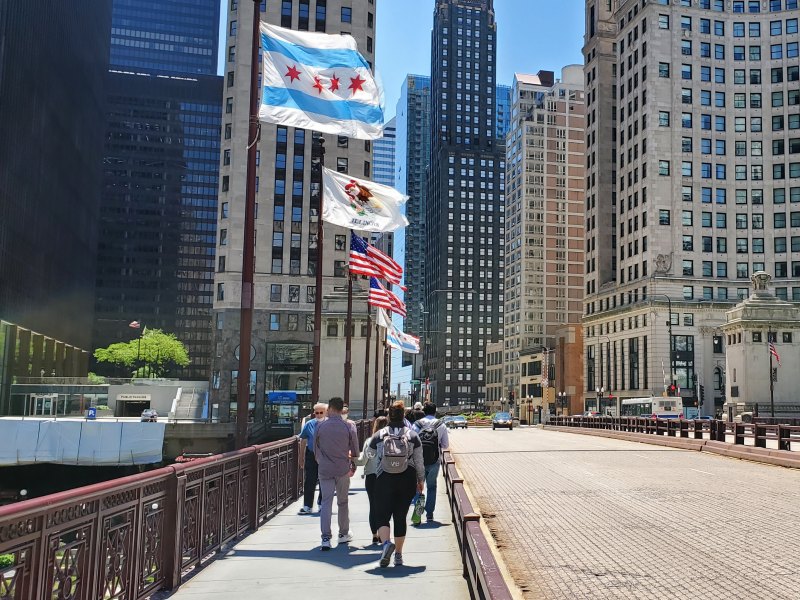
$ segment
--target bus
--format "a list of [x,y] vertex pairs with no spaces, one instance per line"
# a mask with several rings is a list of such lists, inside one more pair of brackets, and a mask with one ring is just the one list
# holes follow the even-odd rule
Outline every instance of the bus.
[[683,402],[681,397],[646,397],[644,398],[629,398],[621,400],[621,416],[628,417],[679,418],[683,417]]

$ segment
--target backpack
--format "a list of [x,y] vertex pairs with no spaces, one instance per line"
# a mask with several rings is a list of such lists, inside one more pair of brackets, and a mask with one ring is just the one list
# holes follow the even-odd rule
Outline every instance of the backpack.
[[[439,459],[440,454],[438,428],[441,423],[438,419],[433,421],[424,421],[425,425],[418,433],[421,442],[423,453],[423,461],[425,466],[429,466],[435,464]],[[423,421],[418,421],[418,424],[422,425]]]
[[384,472],[392,474],[404,473],[408,467],[409,463],[409,442],[407,432],[407,428],[403,426],[398,433],[392,433],[392,429],[388,428],[383,440],[383,453],[381,459],[381,467]]

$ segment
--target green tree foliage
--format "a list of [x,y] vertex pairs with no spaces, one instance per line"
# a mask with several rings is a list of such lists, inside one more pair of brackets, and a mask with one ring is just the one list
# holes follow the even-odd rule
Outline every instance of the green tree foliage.
[[125,342],[115,343],[105,348],[95,349],[94,356],[98,361],[134,368],[133,377],[163,377],[172,365],[187,366],[190,362],[187,350],[183,344],[174,334],[166,333],[159,329],[149,329],[145,328],[140,338]]

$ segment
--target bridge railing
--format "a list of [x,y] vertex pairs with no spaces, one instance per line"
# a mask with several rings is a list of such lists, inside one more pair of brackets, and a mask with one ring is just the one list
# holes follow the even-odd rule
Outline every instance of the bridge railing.
[[800,426],[762,423],[739,423],[705,419],[688,420],[684,419],[665,419],[637,417],[608,417],[558,416],[551,419],[550,424],[557,426],[603,429],[683,438],[702,439],[725,442],[731,437],[734,445],[751,445],[765,449],[769,441],[775,441],[779,450],[791,451],[794,445],[795,450],[800,450]]
[[487,540],[480,525],[480,515],[474,509],[464,487],[464,480],[460,475],[450,452],[446,450],[442,454],[441,460],[454,524],[464,567],[463,574],[467,581],[472,598],[480,600],[511,600],[512,596],[497,563]]

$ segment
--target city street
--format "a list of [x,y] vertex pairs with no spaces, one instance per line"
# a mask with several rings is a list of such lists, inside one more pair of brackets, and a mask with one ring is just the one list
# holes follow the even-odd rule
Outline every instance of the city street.
[[520,426],[512,430],[471,429],[452,433],[450,440],[455,460],[512,576],[526,598],[545,599],[667,598],[792,599],[800,598],[800,580],[796,525],[800,519],[800,472],[695,452]]

